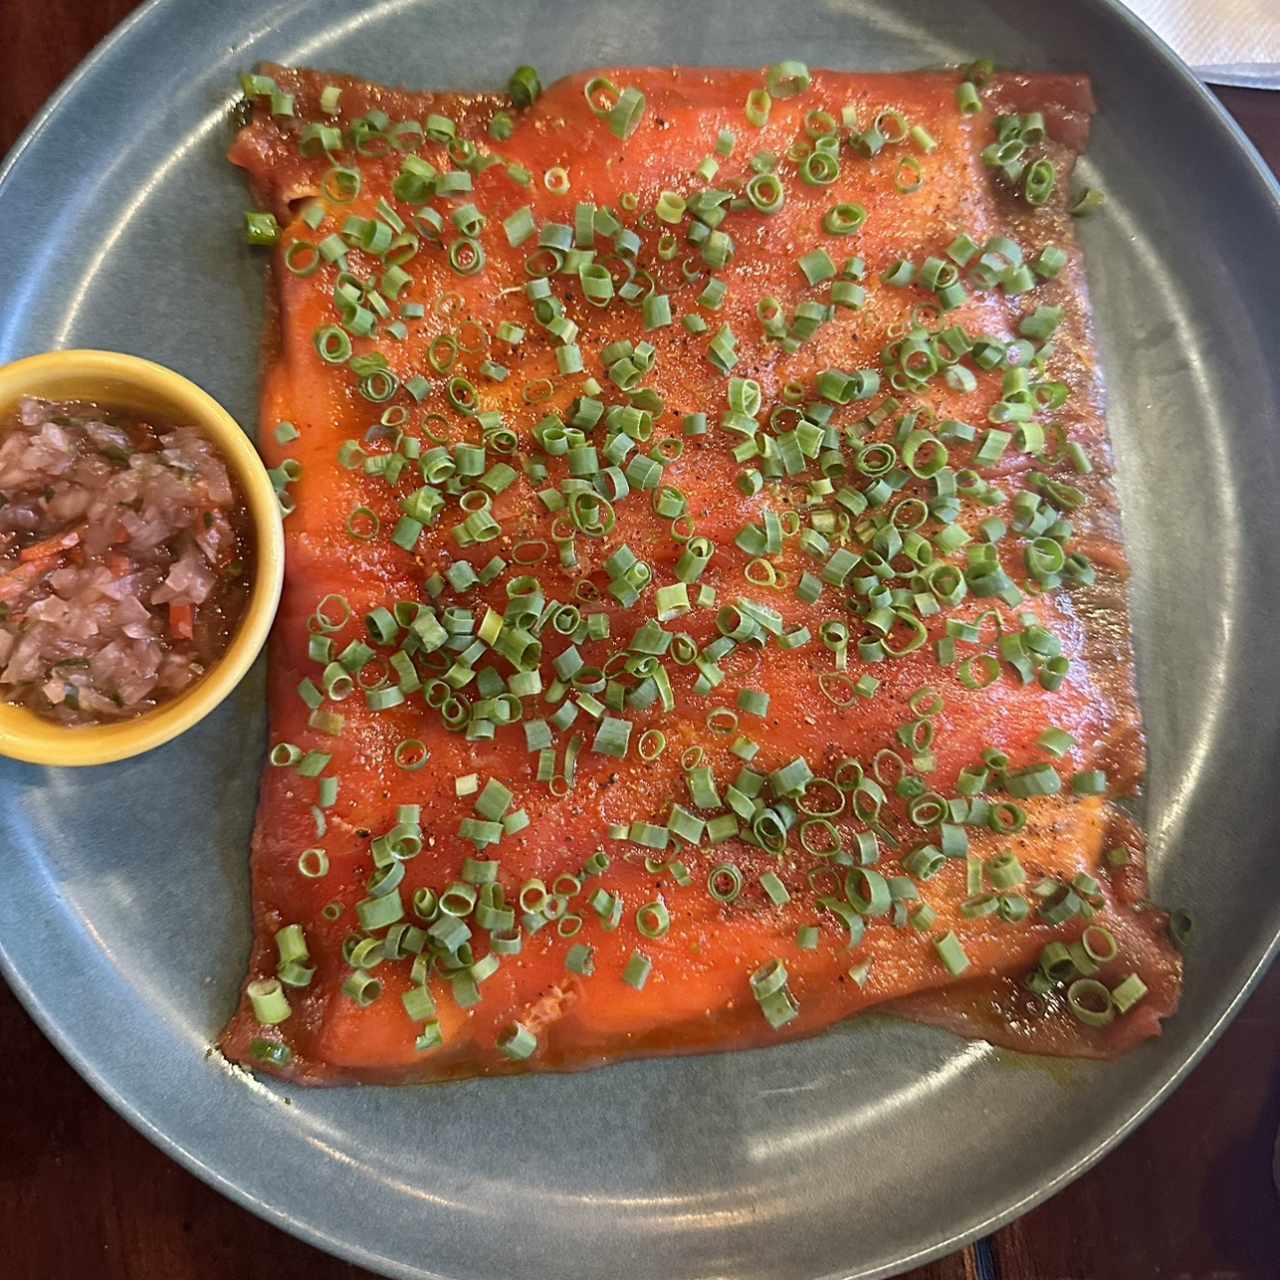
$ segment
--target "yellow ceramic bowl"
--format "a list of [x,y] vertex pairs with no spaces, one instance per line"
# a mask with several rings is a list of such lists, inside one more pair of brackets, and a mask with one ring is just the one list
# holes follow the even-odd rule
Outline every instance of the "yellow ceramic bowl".
[[284,551],[279,509],[270,479],[251,441],[225,409],[193,382],[156,363],[124,354],[89,350],[64,350],[27,358],[0,369],[0,415],[7,415],[24,395],[96,401],[105,405],[149,411],[176,423],[196,425],[214,442],[238,480],[251,516],[256,540],[255,580],[246,610],[226,652],[204,677],[171,701],[127,721],[98,726],[60,726],[25,709],[0,702],[0,755],[45,765],[78,766],[106,763],[140,754],[174,738],[206,716],[232,691],[261,651],[277,608],[283,583]]

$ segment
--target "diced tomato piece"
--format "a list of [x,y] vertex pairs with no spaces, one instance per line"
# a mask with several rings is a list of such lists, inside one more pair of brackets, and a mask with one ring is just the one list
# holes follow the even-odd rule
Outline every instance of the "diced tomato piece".
[[193,604],[173,601],[169,606],[169,626],[170,634],[176,639],[192,639],[194,635],[194,622],[195,608]]

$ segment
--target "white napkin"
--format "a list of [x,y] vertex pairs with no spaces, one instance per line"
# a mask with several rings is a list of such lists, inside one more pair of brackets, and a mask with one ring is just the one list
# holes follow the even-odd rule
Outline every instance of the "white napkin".
[[1184,59],[1201,78],[1211,83],[1280,89],[1280,0],[1122,0]]

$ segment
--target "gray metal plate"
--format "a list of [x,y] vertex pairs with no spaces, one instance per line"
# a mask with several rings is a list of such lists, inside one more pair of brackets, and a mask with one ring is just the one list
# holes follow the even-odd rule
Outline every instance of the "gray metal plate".
[[13,154],[0,182],[0,221],[11,241],[0,329],[0,361],[62,345],[114,347],[164,361],[206,386],[245,422],[254,420],[262,295],[259,263],[237,243],[243,185],[222,159],[234,75],[259,58],[316,65],[419,86],[494,87],[525,60],[550,77],[599,63],[762,64],[785,55],[839,68],[907,68],[990,55],[1006,65],[1091,71],[1102,108],[1086,171],[1109,192],[1108,211],[1085,227],[1130,547],[1142,701],[1151,743],[1150,805],[1155,896],[1197,906],[1200,931],[1181,1012],[1161,1040],[1112,1065],[1046,1065],[881,1017],[780,1049],[618,1067],[577,1077],[495,1080],[416,1090],[296,1091],[255,1083],[205,1053],[234,1003],[250,939],[247,848],[264,727],[260,672],[200,728],[144,758],[87,772],[0,766],[0,828],[6,881],[0,900],[0,960],[11,983],[64,1053],[121,1113],[203,1178],[282,1227],[366,1265],[401,1277],[788,1277],[880,1276],[948,1250],[1035,1204],[1085,1168],[1169,1093],[1243,999],[1280,934],[1274,863],[1280,699],[1273,656],[1280,591],[1276,425],[1280,420],[1280,207],[1277,190],[1232,124],[1161,46],[1107,0],[991,0],[961,4],[908,0],[510,2],[506,0],[218,0],[156,0],[122,28],[69,83]]

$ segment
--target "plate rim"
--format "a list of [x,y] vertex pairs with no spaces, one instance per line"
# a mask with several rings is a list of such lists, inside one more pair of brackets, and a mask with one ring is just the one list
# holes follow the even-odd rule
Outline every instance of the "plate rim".
[[[273,1226],[336,1257],[387,1276],[418,1280],[424,1275],[447,1279],[334,1237],[311,1221],[302,1221],[276,1205],[253,1195],[158,1127],[101,1073],[70,1041],[70,1033],[54,1020],[31,984],[16,970],[0,937],[0,974],[39,1029],[90,1088],[138,1133],[206,1185]],[[1056,1195],[1100,1161],[1158,1109],[1202,1061],[1255,990],[1280,951],[1280,922],[1256,953],[1246,979],[1204,1033],[1159,1087],[1146,1094],[1125,1119],[1073,1162],[1000,1211],[957,1228],[946,1237],[870,1270],[833,1272],[814,1280],[882,1280],[957,1252],[979,1238],[995,1232]],[[1084,0],[1084,10],[1100,11],[1129,28],[1199,106],[1207,124],[1215,125],[1237,150],[1272,209],[1280,232],[1280,175],[1272,171],[1241,126],[1193,70],[1146,22],[1119,0]],[[22,130],[0,163],[0,188],[74,90],[138,28],[162,10],[183,0],[144,0],[84,56]]]

